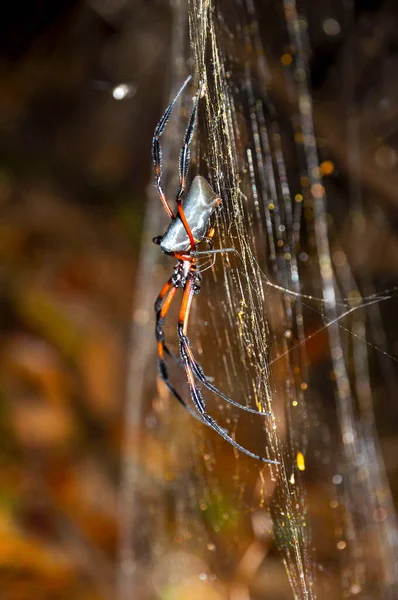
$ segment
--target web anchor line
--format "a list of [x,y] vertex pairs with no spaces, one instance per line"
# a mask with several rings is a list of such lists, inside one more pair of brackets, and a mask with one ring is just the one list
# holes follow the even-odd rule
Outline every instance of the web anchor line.
[[[338,322],[345,317],[359,309],[368,307],[383,301],[389,300],[396,296],[398,291],[397,285],[382,292],[362,297],[362,303],[355,306],[351,306],[345,302],[334,302],[333,305],[348,308],[347,311],[333,319],[328,321],[321,327],[301,341],[268,363],[270,365],[274,364],[280,359],[287,355],[330,327]],[[325,318],[321,313],[301,300],[303,298],[313,300],[327,305],[328,301],[323,298],[292,291],[270,281],[259,265],[257,259],[253,256],[258,268],[266,283],[270,287],[295,298],[305,307],[319,315]],[[394,356],[377,346],[340,324],[340,328],[354,336],[354,337],[393,361],[398,363],[398,358]],[[213,249],[202,251],[197,251],[190,253],[196,257],[210,255],[230,253],[236,254],[243,263],[243,260],[239,252],[234,248],[226,248],[224,249]],[[350,298],[344,298],[348,303]]]

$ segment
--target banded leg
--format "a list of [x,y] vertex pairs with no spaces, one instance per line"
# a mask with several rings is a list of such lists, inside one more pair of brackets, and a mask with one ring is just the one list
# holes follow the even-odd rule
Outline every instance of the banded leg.
[[173,109],[176,102],[181,93],[191,79],[190,75],[184,82],[177,94],[166,110],[155,129],[152,144],[152,158],[154,163],[156,184],[159,196],[168,215],[173,220],[175,217],[163,190],[162,185],[162,151],[160,143],[160,137],[164,131]]
[[213,418],[207,413],[203,396],[196,384],[192,367],[191,361],[186,350],[186,340],[188,340],[186,333],[193,296],[195,292],[194,285],[195,271],[193,268],[188,276],[179,317],[178,328],[178,336],[180,340],[180,351],[181,357],[186,373],[193,404],[201,417],[209,426],[234,447],[252,458],[257,459],[265,463],[275,464],[279,464],[279,461],[267,459],[248,450],[236,442],[225,430],[221,428]]
[[159,375],[169,391],[190,414],[198,420],[203,423],[202,419],[198,415],[183,399],[170,382],[167,367],[164,356],[165,353],[175,360],[176,358],[167,347],[165,343],[165,336],[163,328],[164,320],[175,296],[176,289],[172,282],[172,278],[170,278],[163,287],[155,302],[156,322],[156,333],[158,357],[158,367]]
[[207,378],[201,366],[195,359],[192,352],[189,339],[186,335],[182,334],[180,340],[183,344],[194,374],[198,381],[204,385],[207,389],[215,394],[228,403],[238,408],[243,411],[265,417],[271,416],[271,413],[263,411],[259,411],[238,403],[226,395],[210,382]]
[[[227,402],[243,411],[258,415],[269,417],[271,413],[250,408],[238,403],[223,393],[208,380],[202,368],[194,357],[190,346],[190,342],[185,332],[181,332],[179,335],[180,344],[182,344],[189,360],[193,372],[196,378],[210,391],[214,393]],[[207,243],[212,244],[213,240],[212,240],[214,233],[214,228],[212,228],[209,233],[207,240]],[[193,267],[191,272],[195,273],[195,267]]]
[[[211,383],[207,378],[202,368],[193,355],[190,345],[189,338],[183,333],[179,336],[180,344],[183,344],[194,374],[197,379],[208,389],[230,404],[246,412],[266,417],[271,416],[271,413],[250,408],[238,403],[226,395]],[[159,313],[163,298],[168,292],[172,284],[172,277],[165,285],[156,301],[155,308],[159,322]],[[176,362],[181,363],[167,347],[163,340],[163,350]],[[193,262],[193,259],[188,255],[176,254],[175,256],[180,260]],[[192,265],[192,273],[196,273],[196,267]],[[212,242],[212,235],[209,235],[208,243]],[[161,331],[164,337],[163,330]],[[176,397],[179,395],[175,393]]]
[[164,320],[174,298],[176,290],[172,282],[172,278],[170,278],[163,287],[157,298],[155,303],[156,323],[156,328],[155,333],[157,342],[158,354],[160,360],[164,360],[164,352],[170,355],[170,352],[166,346],[165,341],[165,337],[163,327]]
[[212,250],[213,250],[214,243],[215,227],[212,226],[209,230],[207,234],[203,239],[204,242],[208,244],[210,252]]
[[190,148],[189,148],[192,138],[195,126],[197,116],[198,106],[202,89],[202,86],[198,92],[191,115],[189,119],[183,140],[183,144],[180,152],[179,165],[180,188],[177,194],[176,200],[178,212],[185,229],[189,238],[191,249],[195,248],[196,244],[190,227],[183,210],[182,199],[186,186],[186,181],[189,169],[190,159]]

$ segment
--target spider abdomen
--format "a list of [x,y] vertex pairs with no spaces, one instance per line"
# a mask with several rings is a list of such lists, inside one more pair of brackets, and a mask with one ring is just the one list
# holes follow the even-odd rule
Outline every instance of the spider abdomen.
[[[209,220],[213,212],[220,202],[220,200],[211,188],[209,184],[204,177],[198,175],[193,179],[192,184],[183,203],[183,209],[194,238],[198,242],[204,238],[207,230]],[[160,249],[167,254],[190,251],[190,246],[189,238],[183,223],[178,215],[170,224],[160,242]]]

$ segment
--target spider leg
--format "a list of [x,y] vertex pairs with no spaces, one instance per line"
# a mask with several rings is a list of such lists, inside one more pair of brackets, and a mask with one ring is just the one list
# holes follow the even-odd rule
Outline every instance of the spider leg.
[[[264,416],[271,416],[271,413],[250,408],[238,403],[227,396],[212,384],[210,382],[207,378],[202,368],[194,357],[190,345],[189,338],[183,333],[180,334],[180,342],[184,345],[187,356],[190,361],[193,372],[196,378],[210,391],[214,393],[227,402],[244,411],[254,414]],[[205,240],[212,249],[213,244],[214,228],[211,228],[209,232],[208,236]]]
[[180,312],[178,326],[178,334],[180,341],[180,352],[182,361],[184,365],[187,377],[192,400],[195,407],[203,420],[224,439],[243,453],[253,458],[261,461],[265,463],[276,464],[280,463],[275,460],[267,459],[248,450],[239,444],[223,429],[216,422],[207,412],[205,406],[205,402],[201,392],[196,384],[190,358],[189,358],[184,341],[184,337],[187,338],[186,333],[189,317],[193,296],[195,292],[194,287],[195,267],[193,265],[187,280]]
[[156,322],[156,333],[158,357],[158,367],[159,375],[169,391],[192,416],[203,423],[203,421],[196,412],[191,409],[176,390],[169,380],[168,369],[164,357],[164,352],[179,362],[181,361],[168,349],[165,343],[165,337],[163,327],[164,320],[176,293],[176,289],[172,282],[172,278],[170,278],[163,287],[155,302]]
[[[156,315],[156,336],[158,347],[158,359],[164,361],[164,353],[168,355],[173,360],[178,364],[181,364],[179,357],[174,354],[167,346],[164,340],[165,338],[163,328],[163,324],[165,316],[167,313],[176,290],[172,283],[172,278],[170,278],[163,287],[156,300],[154,307]],[[164,311],[162,316],[162,307],[167,301],[167,295],[173,293],[173,297],[169,301],[168,307]],[[158,345],[162,344],[162,348]],[[172,291],[174,287],[174,293]]]
[[[194,358],[190,345],[189,338],[183,333],[179,334],[180,344],[184,345],[186,353],[190,362],[192,370],[196,378],[208,389],[230,404],[246,412],[266,417],[271,416],[271,413],[250,408],[238,403],[226,395],[211,383],[207,378],[201,366]],[[155,307],[156,311],[160,310],[161,301],[168,291],[172,284],[171,285],[171,278],[165,285],[156,302]],[[167,347],[163,340],[163,349],[174,361],[180,364],[182,364]],[[181,254],[174,255],[180,260],[190,261],[193,262],[191,257],[189,255]],[[208,243],[212,243],[213,234],[209,236],[209,239]],[[160,302],[159,309],[156,307]],[[173,392],[176,396],[178,395]]]
[[207,243],[209,247],[209,250],[213,250],[214,243],[215,227],[212,226],[209,230],[207,234],[203,239],[203,242]]
[[152,158],[154,163],[156,184],[159,196],[168,215],[173,220],[175,217],[163,190],[162,185],[162,151],[160,143],[160,137],[164,131],[175,104],[179,96],[191,78],[190,75],[184,82],[177,94],[166,110],[155,129],[152,144]]
[[[209,231],[205,237],[201,240],[201,242],[206,243],[209,247],[209,251],[213,250],[214,242],[213,238],[215,233],[215,227],[210,227]],[[211,269],[214,265],[216,260],[216,256],[214,255],[213,254],[210,264],[204,268],[198,266],[199,269],[201,273],[205,272],[206,270]]]
[[179,165],[180,188],[177,194],[176,200],[178,212],[185,229],[189,238],[191,249],[195,248],[196,244],[190,227],[184,212],[182,202],[182,197],[184,193],[186,185],[186,181],[189,169],[190,157],[190,150],[189,146],[191,142],[195,126],[198,108],[202,87],[201,87],[198,92],[188,123],[183,140],[183,144],[180,152]]
[[225,401],[243,411],[262,416],[267,417],[271,416],[271,413],[263,411],[259,411],[238,403],[226,395],[211,383],[207,378],[201,366],[195,359],[191,350],[189,338],[183,334],[180,336],[180,341],[183,345],[194,374],[197,379],[210,391],[214,393]]

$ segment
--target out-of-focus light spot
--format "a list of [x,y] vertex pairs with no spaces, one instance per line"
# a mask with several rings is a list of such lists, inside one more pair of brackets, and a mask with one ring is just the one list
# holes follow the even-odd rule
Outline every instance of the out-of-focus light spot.
[[115,86],[112,91],[112,95],[115,100],[121,100],[125,98],[134,94],[135,92],[135,87],[129,84],[120,84],[116,86]]
[[289,480],[290,484],[294,485],[295,484],[295,480],[294,473],[292,473],[290,478]]
[[299,254],[299,258],[302,262],[306,262],[308,259],[309,258],[307,253],[306,252],[302,252]]
[[273,203],[270,203],[268,206],[269,210],[274,210],[275,207]]
[[295,201],[298,202],[298,203],[303,201],[303,195],[299,193],[295,195]]
[[316,139],[313,135],[309,134],[306,134],[304,140],[306,145],[315,147],[316,145]]
[[287,260],[291,260],[291,254],[289,253],[285,253],[284,257],[286,261]]
[[308,388],[308,384],[304,382],[302,382],[300,386],[300,387],[302,390],[306,390]]
[[311,186],[311,192],[313,196],[313,197],[318,199],[323,197],[325,193],[325,189],[324,188],[321,184],[317,183],[316,183]]
[[285,329],[284,336],[288,339],[290,339],[292,336],[292,331],[288,329],[286,331]]
[[336,36],[340,34],[341,30],[340,24],[336,20],[332,18],[329,18],[324,21],[322,26],[324,31],[326,35],[332,36]]
[[382,522],[386,520],[388,515],[388,512],[386,508],[382,507],[378,508],[373,511],[373,517],[374,521],[378,522]]
[[208,550],[213,552],[214,550],[215,552],[216,547],[213,543],[209,543],[207,546],[207,548]]
[[338,502],[338,501],[334,499],[334,501],[333,499],[330,503],[330,507],[333,508],[337,508],[339,503]]
[[342,483],[343,479],[341,475],[339,474],[337,474],[333,476],[332,480],[335,485],[338,485]]
[[293,407],[297,407],[298,405],[297,399],[296,401],[295,399],[292,403],[292,405]]
[[332,260],[336,267],[342,267],[347,264],[347,259],[345,253],[341,250],[336,250],[332,255]]
[[299,104],[300,112],[304,113],[304,114],[308,115],[311,113],[312,107],[311,101],[309,96],[301,96],[299,100]]
[[300,471],[305,471],[305,459],[303,453],[299,451],[298,453],[297,451],[296,462],[297,466]]
[[340,360],[343,356],[343,351],[341,347],[336,347],[331,350],[331,355],[334,360]]
[[287,66],[291,64],[293,59],[291,54],[286,53],[281,56],[281,61],[284,66]]
[[343,438],[343,443],[348,444],[350,444],[354,442],[354,435],[351,431],[347,431],[349,432],[344,433]]
[[375,161],[378,166],[386,170],[392,169],[396,165],[397,161],[397,155],[394,149],[387,145],[383,145],[378,148],[375,153]]
[[350,591],[352,595],[356,595],[360,593],[362,590],[361,586],[357,583],[353,583],[350,589]]
[[301,68],[298,68],[296,71],[296,77],[297,81],[305,81],[306,79],[306,73],[305,69]]
[[347,297],[348,295],[348,302],[350,306],[359,306],[362,302],[362,297],[359,291],[357,290],[353,290],[348,292]]
[[[332,270],[330,264],[323,264],[321,267],[321,273],[322,277],[326,279],[330,279],[332,276]],[[325,295],[324,297],[325,301],[334,302],[335,298],[333,291],[333,289],[329,289],[331,290],[326,290]]]
[[328,160],[322,162],[320,166],[320,170],[322,175],[325,176],[331,175],[334,171],[335,170],[335,166],[333,162]]
[[299,27],[302,32],[305,32],[307,29],[307,22],[305,18],[301,17],[300,19],[299,17],[298,23]]
[[346,542],[342,540],[340,540],[337,544],[337,549],[342,550],[346,548]]
[[207,576],[208,577],[206,573],[201,573],[199,574],[199,578],[202,582],[203,581],[207,580]]
[[284,244],[283,240],[278,240],[277,243],[278,247],[282,247]]
[[[273,525],[272,524],[272,520],[268,512],[264,510],[256,510],[252,515],[252,525],[254,534],[256,539],[269,540],[272,536]],[[257,553],[256,545],[258,548],[257,544],[251,548],[249,547],[246,554],[246,557],[243,558],[242,562],[250,557],[250,560],[255,557],[252,555]]]
[[319,168],[318,167],[314,167],[311,172],[313,177],[316,178],[320,178],[321,176],[321,172]]

